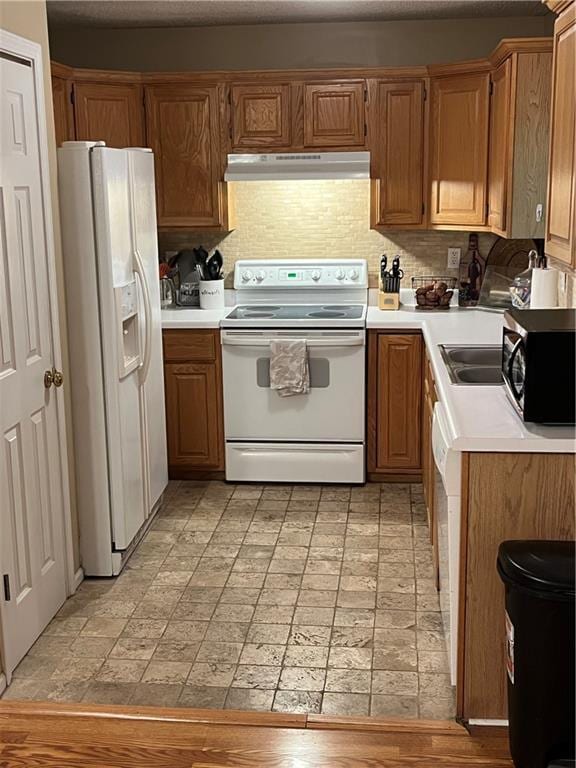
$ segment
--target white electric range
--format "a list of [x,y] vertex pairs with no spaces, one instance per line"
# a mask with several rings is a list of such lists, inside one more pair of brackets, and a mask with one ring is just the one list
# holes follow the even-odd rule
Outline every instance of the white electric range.
[[[365,331],[368,283],[367,262],[360,259],[335,259],[295,260],[244,260],[236,263],[234,285],[239,303],[221,323],[224,394],[224,422],[226,446],[226,478],[231,481],[361,483],[365,480]],[[270,388],[270,342],[277,338],[306,339],[310,374],[310,393],[283,398]]]

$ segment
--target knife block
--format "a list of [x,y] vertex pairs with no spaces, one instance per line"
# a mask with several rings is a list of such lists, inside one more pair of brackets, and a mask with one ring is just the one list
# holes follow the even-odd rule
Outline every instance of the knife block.
[[385,292],[380,289],[378,293],[378,305],[380,310],[398,310],[400,305],[400,297],[399,292]]

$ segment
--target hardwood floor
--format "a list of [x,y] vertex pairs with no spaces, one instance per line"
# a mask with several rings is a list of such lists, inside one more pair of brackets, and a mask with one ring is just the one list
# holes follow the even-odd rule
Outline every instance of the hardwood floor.
[[50,704],[22,702],[1,702],[0,707],[0,768],[400,768],[417,765],[421,768],[464,768],[468,766],[491,768],[511,768],[505,729],[477,729],[471,734],[456,723],[444,721],[394,720],[226,711]]

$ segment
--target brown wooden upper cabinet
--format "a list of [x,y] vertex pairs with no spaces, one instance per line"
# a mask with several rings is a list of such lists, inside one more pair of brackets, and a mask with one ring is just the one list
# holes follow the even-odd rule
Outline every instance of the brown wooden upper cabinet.
[[490,118],[488,221],[492,231],[501,236],[511,238],[543,238],[544,234],[550,112],[550,92],[552,56],[551,51],[513,53],[492,72]]
[[548,196],[545,248],[547,254],[576,267],[576,101],[575,97],[576,85],[575,79],[576,43],[576,5],[572,4],[565,9],[555,22],[554,35],[553,69]]
[[430,211],[429,220],[432,225],[451,225],[465,227],[484,226],[486,221],[489,97],[490,76],[488,72],[434,77],[431,82],[430,173]]
[[167,228],[190,227],[208,227],[221,228],[226,226],[225,188],[221,180],[221,151],[218,90],[216,86],[171,85],[146,86],[146,128],[149,146],[154,150],[157,193],[158,226]]
[[333,81],[304,84],[304,147],[340,147],[363,146],[365,142],[365,81]]
[[421,466],[421,446],[422,336],[417,333],[382,333],[373,331],[368,335],[368,473],[419,473]]
[[74,83],[74,107],[76,139],[80,141],[105,141],[107,146],[118,148],[145,146],[144,118],[142,88],[137,84],[121,84],[78,82]]
[[75,139],[74,123],[74,114],[72,100],[72,82],[64,78],[52,76],[52,88],[54,115],[56,145],[59,146],[65,141],[70,141]]
[[233,148],[266,148],[271,147],[288,148],[292,142],[292,127],[291,88],[290,84],[232,84],[230,91],[231,111],[231,135]]
[[423,223],[424,209],[424,81],[377,82],[375,86],[375,106],[372,127],[372,166],[374,175],[371,212],[372,226],[419,226]]

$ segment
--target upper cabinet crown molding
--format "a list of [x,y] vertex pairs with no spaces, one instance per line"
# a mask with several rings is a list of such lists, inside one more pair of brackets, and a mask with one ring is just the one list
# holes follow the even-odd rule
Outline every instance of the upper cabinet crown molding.
[[573,4],[574,0],[541,0],[553,13],[559,14],[563,12]]
[[502,40],[494,50],[489,57],[492,67],[497,67],[506,59],[513,54],[526,53],[551,53],[553,49],[553,38],[547,37],[541,38],[506,38]]

